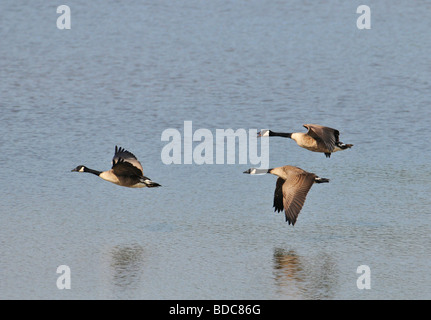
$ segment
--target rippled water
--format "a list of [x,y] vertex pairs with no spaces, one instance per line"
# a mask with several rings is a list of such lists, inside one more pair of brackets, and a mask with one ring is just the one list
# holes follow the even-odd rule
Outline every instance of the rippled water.
[[[128,4],[115,1],[68,1],[73,24],[70,30],[56,29],[56,5],[38,0],[28,4],[5,0],[0,2],[0,146],[2,151],[0,209],[0,299],[417,299],[431,299],[430,205],[431,179],[430,161],[431,49],[431,5],[426,1],[370,1],[372,30],[356,29],[356,5],[340,1],[217,1],[145,1]],[[356,145],[350,150],[334,154],[330,159],[300,148],[293,141],[279,138],[270,139],[270,166],[295,165],[332,180],[329,184],[313,186],[295,227],[287,225],[282,214],[273,213],[272,200],[276,177],[242,175],[252,164],[166,165],[161,160],[162,132],[170,127],[183,132],[184,121],[193,121],[193,129],[258,129],[269,128],[275,131],[303,131],[303,123],[319,123],[340,129],[342,141]],[[145,174],[164,187],[153,189],[123,189],[90,175],[69,172],[80,163],[101,171],[109,168],[115,145],[126,147],[142,161]],[[68,265],[71,272],[71,290],[59,290],[56,285],[58,265]],[[371,289],[358,290],[356,268],[362,264],[371,267]]]

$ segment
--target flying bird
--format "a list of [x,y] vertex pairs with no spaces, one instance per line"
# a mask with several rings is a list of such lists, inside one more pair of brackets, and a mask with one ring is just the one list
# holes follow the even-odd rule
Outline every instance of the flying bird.
[[141,164],[133,154],[123,148],[115,146],[115,153],[112,162],[112,169],[105,171],[99,171],[87,168],[86,166],[82,165],[77,166],[72,172],[85,172],[94,174],[105,180],[124,187],[137,188],[149,187],[149,188],[161,186],[159,184],[154,182],[143,174],[143,169]]
[[274,132],[270,130],[262,130],[258,135],[258,137],[263,137],[278,136],[292,139],[301,147],[314,152],[324,153],[328,159],[332,153],[350,148],[354,145],[352,144],[345,144],[339,140],[339,130],[315,124],[305,124],[304,127],[308,129],[307,133],[298,132],[290,133],[284,133]]
[[269,169],[258,169],[252,168],[243,172],[247,174],[264,174],[269,173],[278,176],[278,177],[274,194],[274,203],[273,201],[274,212],[278,212],[285,211],[285,218],[288,223],[294,225],[301,210],[304,204],[307,194],[314,183],[326,183],[330,180],[326,178],[319,178],[316,174],[308,172],[298,167],[285,165],[285,166]]

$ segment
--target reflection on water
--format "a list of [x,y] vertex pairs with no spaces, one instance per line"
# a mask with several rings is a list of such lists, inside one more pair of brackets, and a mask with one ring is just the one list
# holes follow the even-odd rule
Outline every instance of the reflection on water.
[[282,249],[276,248],[274,251],[274,268],[275,280],[279,290],[278,290],[282,298],[294,299],[296,298],[301,299],[303,291],[304,291],[303,284],[304,279],[303,270],[300,257],[297,256],[294,250],[290,250],[286,252]]
[[132,287],[140,281],[141,275],[143,271],[143,260],[144,256],[142,247],[138,245],[131,245],[129,246],[116,246],[111,249],[110,254],[111,261],[110,263],[110,267],[113,274],[112,277],[112,282],[115,287],[123,289],[127,289]]
[[311,259],[308,257],[301,257],[293,250],[286,250],[279,248],[275,248],[273,256],[275,281],[278,288],[278,293],[282,299],[332,299],[336,292],[337,278],[337,272],[335,264],[331,257],[324,253],[321,253]]

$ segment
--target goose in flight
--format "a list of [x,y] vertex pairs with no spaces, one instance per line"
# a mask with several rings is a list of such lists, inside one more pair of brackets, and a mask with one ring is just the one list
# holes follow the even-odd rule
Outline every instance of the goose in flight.
[[301,210],[304,204],[307,194],[314,183],[325,183],[329,182],[329,179],[319,177],[313,173],[308,172],[300,168],[286,165],[285,166],[269,169],[258,169],[252,168],[243,172],[247,174],[264,174],[269,173],[278,176],[275,189],[273,206],[275,211],[279,212],[285,210],[285,218],[288,223],[294,225]]
[[339,130],[315,124],[305,124],[304,127],[308,129],[307,133],[298,132],[290,133],[284,133],[274,132],[270,130],[262,130],[258,135],[258,137],[275,136],[290,138],[296,142],[301,147],[311,151],[324,153],[328,159],[332,153],[350,148],[354,145],[352,144],[345,144],[339,140]]
[[116,145],[114,156],[112,160],[112,169],[105,171],[99,171],[88,168],[82,165],[77,166],[72,172],[85,172],[94,174],[105,180],[121,186],[133,188],[154,187],[159,187],[160,185],[154,182],[149,178],[143,175],[143,169],[141,163],[136,159],[135,155],[121,147],[119,149]]

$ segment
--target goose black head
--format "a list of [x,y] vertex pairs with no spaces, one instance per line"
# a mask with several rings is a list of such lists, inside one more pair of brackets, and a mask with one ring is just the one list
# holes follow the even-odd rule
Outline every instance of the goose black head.
[[86,168],[86,167],[82,165],[80,165],[75,168],[70,171],[72,172],[84,172]]

